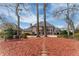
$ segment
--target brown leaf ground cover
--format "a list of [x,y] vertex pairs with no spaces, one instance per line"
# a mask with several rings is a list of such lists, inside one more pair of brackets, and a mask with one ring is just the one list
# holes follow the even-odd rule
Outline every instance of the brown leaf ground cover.
[[3,56],[41,56],[42,54],[43,47],[45,46],[46,54],[49,56],[79,56],[79,41],[70,39],[58,38],[54,38],[50,37],[52,38],[48,37],[46,38],[44,37],[40,38],[28,38],[24,40],[14,41],[16,40],[10,41],[1,41],[0,44],[0,55]]

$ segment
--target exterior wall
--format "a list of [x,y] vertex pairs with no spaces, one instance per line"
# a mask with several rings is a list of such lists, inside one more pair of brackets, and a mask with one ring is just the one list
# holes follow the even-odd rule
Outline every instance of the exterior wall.
[[47,27],[47,34],[52,35],[50,34],[54,34],[54,28],[50,27]]
[[32,27],[32,30],[33,34],[37,34],[37,30],[36,27]]
[[[56,32],[57,32],[55,28],[51,27],[47,27],[47,34],[50,35],[56,34]],[[44,35],[44,27],[41,26],[40,25],[39,30],[40,35]],[[37,34],[37,28],[36,27],[32,27],[32,32],[35,34]]]

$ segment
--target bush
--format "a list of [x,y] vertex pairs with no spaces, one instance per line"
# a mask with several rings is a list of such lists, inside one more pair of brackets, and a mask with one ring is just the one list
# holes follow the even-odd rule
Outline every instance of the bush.
[[24,33],[24,34],[28,35],[32,35],[29,33]]
[[8,28],[4,30],[4,35],[6,39],[12,39],[14,34],[14,32],[12,28]]
[[0,38],[4,38],[4,31],[1,31],[0,34]]
[[65,35],[59,35],[56,37],[64,38],[68,38],[68,36],[64,34]]
[[77,33],[75,33],[75,38],[79,40],[79,32]]
[[[61,34],[57,36],[60,37],[68,38],[67,31],[68,30],[64,30],[59,33]],[[72,35],[72,32],[69,32],[71,38]]]
[[[60,32],[60,34],[64,34],[67,35],[67,30],[64,30]],[[70,35],[72,35],[72,32],[69,32]]]
[[60,32],[60,34],[64,34],[67,35],[67,32],[68,31],[64,30]]
[[21,38],[27,38],[28,33],[22,33],[21,36]]

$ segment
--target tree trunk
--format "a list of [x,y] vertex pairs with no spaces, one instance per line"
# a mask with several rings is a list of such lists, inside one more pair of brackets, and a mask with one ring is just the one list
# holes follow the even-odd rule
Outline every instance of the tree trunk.
[[67,35],[69,38],[70,34],[69,25],[68,23],[67,30]]
[[72,32],[73,34],[73,39],[75,36],[74,33],[75,35],[75,30],[73,26]]
[[70,24],[69,17],[69,3],[67,3],[67,15],[66,13],[67,20],[66,18],[67,22],[67,25],[68,23],[67,28],[67,32],[68,38],[70,36],[70,32],[69,25],[70,27],[69,22]]
[[75,29],[72,19],[71,21],[72,32],[74,34],[72,36],[74,39]]
[[39,12],[38,7],[39,9],[38,3],[36,3],[36,7],[37,13],[37,37],[41,37],[39,35]]
[[19,13],[19,2],[16,6],[16,10],[17,22],[17,38],[19,38],[20,34],[20,17],[18,13]]
[[[72,19],[70,19],[69,11],[70,13],[69,8],[69,4],[67,2],[67,9],[68,7],[67,12],[67,18],[68,22],[67,20],[68,25],[68,38],[70,34],[69,33],[71,27],[72,30],[73,36],[74,39],[74,29],[75,31],[74,25]],[[69,29],[69,25],[70,27]]]
[[44,36],[47,37],[47,33],[46,22],[46,3],[44,3]]
[[30,24],[31,30],[31,34],[33,34],[33,31],[32,24]]

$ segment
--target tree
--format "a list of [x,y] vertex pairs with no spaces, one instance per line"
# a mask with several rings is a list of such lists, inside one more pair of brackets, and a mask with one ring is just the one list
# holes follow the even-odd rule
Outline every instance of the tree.
[[37,14],[37,37],[41,37],[39,35],[39,8],[38,10],[39,6],[37,2],[36,4],[36,8]]
[[65,19],[65,21],[67,24],[67,32],[68,38],[70,34],[69,33],[70,30],[72,30],[73,36],[74,38],[74,33],[75,29],[74,26],[74,22],[72,20],[73,15],[75,14],[74,11],[77,11],[77,6],[75,9],[75,4],[71,4],[73,5],[71,7],[67,2],[66,6],[67,4],[67,8],[62,7],[62,8],[54,11],[54,16],[60,16],[64,15]]
[[13,34],[14,36],[16,32],[15,33],[16,29],[15,31],[16,28],[15,24],[11,23],[7,21],[7,17],[6,19],[4,15],[2,15],[0,16],[1,26],[0,24],[1,30],[1,35],[0,36],[5,39],[6,42],[6,39],[12,39],[13,38]]
[[19,12],[19,8],[20,4],[18,3],[16,4],[1,4],[0,6],[2,6],[6,8],[7,8],[9,14],[10,14],[9,10],[10,10],[15,13],[15,14],[17,18],[17,37],[19,38],[20,33],[19,29],[20,31],[20,19]]
[[6,17],[4,17],[6,16],[1,14],[0,17],[1,25],[5,28],[3,29],[10,28],[15,29],[16,27],[17,26],[13,26],[16,24],[8,22]]
[[20,33],[20,21],[19,10],[19,4],[20,3],[16,4],[16,10],[17,22],[17,29],[18,27],[17,32],[17,36],[19,39]]
[[47,33],[46,22],[46,3],[44,3],[44,33],[45,37],[47,37]]
[[[21,3],[17,3],[15,4],[0,4],[0,6],[1,6],[5,7],[8,11],[9,15],[10,13],[10,11],[14,13],[15,13],[15,14],[17,18],[17,25],[16,23],[17,27],[17,36],[19,39],[20,33],[20,16],[21,18],[20,12],[23,13],[21,12],[22,10],[29,11],[24,7],[27,6],[27,5]],[[11,15],[10,14],[10,16],[11,16]]]

